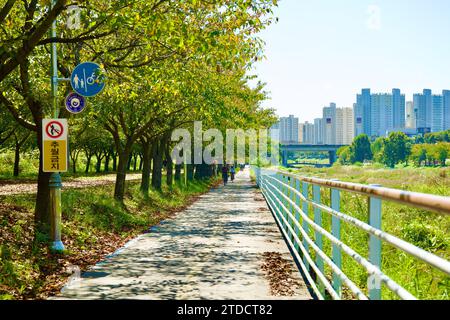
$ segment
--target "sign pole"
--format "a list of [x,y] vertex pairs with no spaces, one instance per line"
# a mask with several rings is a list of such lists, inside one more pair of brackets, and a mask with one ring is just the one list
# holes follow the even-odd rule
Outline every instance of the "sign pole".
[[[50,195],[49,199],[51,226],[51,232],[52,244],[51,249],[57,252],[61,252],[65,250],[64,246],[61,240],[61,220],[62,214],[61,195],[62,181],[59,173],[52,173],[49,182]],[[56,42],[52,42],[51,47],[51,69],[52,75],[51,80],[53,111],[53,118],[56,119],[59,117],[59,111],[57,98],[58,88],[58,81],[57,48]],[[52,22],[51,33],[51,37],[56,39],[56,19]],[[52,0],[51,6],[52,8],[56,4],[56,0]]]

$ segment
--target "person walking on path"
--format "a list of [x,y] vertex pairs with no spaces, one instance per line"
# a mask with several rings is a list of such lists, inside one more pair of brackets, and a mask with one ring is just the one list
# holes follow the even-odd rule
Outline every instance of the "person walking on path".
[[236,174],[235,167],[233,166],[231,166],[230,173],[231,177],[231,181],[234,182],[235,178],[235,172]]
[[228,175],[229,169],[227,165],[224,165],[222,168],[222,177],[224,185],[225,186],[227,185],[228,179]]

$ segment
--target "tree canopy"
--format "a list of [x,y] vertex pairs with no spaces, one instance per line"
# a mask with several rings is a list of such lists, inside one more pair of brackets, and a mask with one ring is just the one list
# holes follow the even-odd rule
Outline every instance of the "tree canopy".
[[[130,158],[141,156],[144,168],[143,183],[145,192],[151,169],[154,188],[160,188],[163,164],[172,171],[169,149],[171,148],[170,133],[177,128],[191,128],[194,121],[203,121],[204,128],[217,128],[224,132],[228,128],[258,128],[271,125],[274,121],[273,110],[261,108],[261,101],[267,98],[263,84],[249,85],[256,81],[250,74],[253,63],[263,57],[263,43],[256,35],[273,21],[272,10],[277,4],[277,0],[213,0],[159,0],[79,1],[75,3],[59,0],[50,9],[48,1],[14,1],[6,0],[0,6],[1,37],[0,58],[0,111],[8,116],[1,121],[8,121],[0,135],[0,139],[8,139],[14,135],[13,129],[19,125],[27,130],[36,132],[37,146],[41,151],[42,118],[51,117],[50,46],[56,42],[58,49],[58,73],[61,78],[68,78],[75,66],[84,61],[95,61],[104,68],[107,83],[104,91],[96,97],[88,99],[88,109],[81,115],[71,115],[64,109],[64,98],[71,90],[69,83],[60,83],[58,90],[60,117],[69,118],[70,127],[77,136],[71,136],[71,153],[72,169],[76,171],[76,162],[81,152],[88,158],[87,172],[92,156],[97,160],[96,169],[102,160],[109,169],[109,158],[117,172],[115,198],[122,202],[124,195],[125,176],[130,164]],[[48,184],[50,175],[43,172],[40,165],[35,214],[37,224],[48,226]],[[79,26],[75,28],[67,25],[72,13],[70,5],[77,5],[79,13]],[[56,18],[56,37],[47,31]],[[172,178],[167,175],[169,185]]]

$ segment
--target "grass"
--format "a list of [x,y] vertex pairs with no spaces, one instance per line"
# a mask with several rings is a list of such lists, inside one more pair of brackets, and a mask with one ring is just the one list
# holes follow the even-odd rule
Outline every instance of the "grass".
[[33,210],[34,200],[32,195],[4,196],[0,198],[0,299],[42,299],[58,293],[70,274],[66,271],[72,266],[78,266],[83,270],[99,261],[122,246],[129,240],[140,234],[147,232],[150,228],[184,208],[195,200],[197,196],[209,190],[211,182],[207,181],[190,183],[188,187],[174,186],[170,191],[167,187],[161,192],[151,190],[147,197],[140,192],[138,183],[131,182],[127,183],[126,196],[124,205],[112,200],[113,185],[92,188],[67,190],[63,191],[62,201],[63,223],[62,228],[63,242],[66,247],[66,253],[59,255],[51,254],[47,246],[40,242],[33,241],[34,230],[33,223]]
[[[386,169],[377,165],[365,167],[355,166],[342,166],[336,165],[330,168],[315,168],[307,167],[296,170],[289,170],[304,176],[312,176],[366,184],[380,184],[387,187],[446,196],[450,196],[450,168],[425,168],[399,167],[395,169]],[[382,229],[387,232],[446,259],[450,260],[450,217],[440,215],[422,210],[384,201],[382,209]],[[450,279],[447,275],[388,245],[383,244],[382,253],[382,270],[389,276],[413,294],[420,299],[450,299]],[[341,211],[362,221],[368,221],[368,207],[367,198],[341,191]],[[343,223],[341,231],[341,240],[362,255],[368,258],[368,235],[353,226]],[[367,272],[349,256],[343,254],[343,270],[358,286],[367,290]],[[321,199],[323,203],[330,205],[330,191],[322,188]],[[331,231],[331,218],[327,213],[322,213],[324,228]],[[383,286],[382,295],[383,299],[397,299],[396,295]],[[331,244],[324,236],[324,251],[331,257]],[[330,269],[325,268],[330,279],[333,275]],[[313,209],[309,208],[309,215],[314,220]],[[345,290],[346,297],[351,298],[349,292]],[[315,234],[311,231],[310,236],[314,239]]]

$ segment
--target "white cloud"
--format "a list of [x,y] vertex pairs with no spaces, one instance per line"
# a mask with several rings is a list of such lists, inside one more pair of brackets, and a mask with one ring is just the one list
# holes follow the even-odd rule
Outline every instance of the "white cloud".
[[381,8],[377,5],[369,5],[367,9],[368,19],[367,17],[366,25],[369,30],[373,30],[376,31],[381,30],[382,26],[381,15]]

